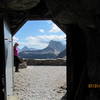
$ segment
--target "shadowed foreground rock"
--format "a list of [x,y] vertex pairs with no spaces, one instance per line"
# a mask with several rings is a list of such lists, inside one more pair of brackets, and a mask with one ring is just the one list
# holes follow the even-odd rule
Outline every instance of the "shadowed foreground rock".
[[47,59],[42,60],[38,59],[40,60],[36,59],[28,59],[30,60],[26,60],[28,66],[29,65],[55,65],[59,66],[62,65],[66,65],[66,60],[64,59],[57,59],[45,60]]
[[28,62],[24,61],[19,65],[19,68],[27,68],[27,63]]

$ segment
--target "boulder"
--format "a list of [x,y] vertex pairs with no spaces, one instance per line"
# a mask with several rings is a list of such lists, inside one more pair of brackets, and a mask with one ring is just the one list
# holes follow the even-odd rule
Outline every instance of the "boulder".
[[27,68],[27,63],[28,62],[24,61],[19,65],[19,68]]

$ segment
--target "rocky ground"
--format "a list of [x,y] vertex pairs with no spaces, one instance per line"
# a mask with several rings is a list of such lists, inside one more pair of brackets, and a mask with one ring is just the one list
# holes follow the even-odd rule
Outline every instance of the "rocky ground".
[[19,99],[20,100],[61,100],[61,99],[64,95],[66,92],[66,66],[28,66],[27,68],[21,69],[20,68],[20,72],[16,73],[15,72],[14,85],[14,95],[17,95]]
[[29,66],[32,65],[44,65],[55,66],[53,65],[58,66],[66,66],[66,58],[60,58],[56,59],[26,59],[27,66],[28,64]]

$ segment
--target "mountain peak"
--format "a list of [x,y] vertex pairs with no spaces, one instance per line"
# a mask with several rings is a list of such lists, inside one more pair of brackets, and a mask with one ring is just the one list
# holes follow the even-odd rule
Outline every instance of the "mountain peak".
[[29,50],[30,49],[26,46],[25,46],[20,50],[25,51]]
[[50,44],[55,44],[59,43],[62,44],[60,41],[51,40],[49,43]]
[[29,48],[26,46],[24,46],[23,49],[26,48],[24,49],[28,48],[27,49]]
[[66,48],[65,47],[60,41],[57,41],[51,40],[49,43],[48,47],[51,48],[52,48],[58,51],[62,51]]
[[20,52],[24,51],[28,51],[37,50],[34,48],[30,48],[26,46],[24,46],[20,51]]

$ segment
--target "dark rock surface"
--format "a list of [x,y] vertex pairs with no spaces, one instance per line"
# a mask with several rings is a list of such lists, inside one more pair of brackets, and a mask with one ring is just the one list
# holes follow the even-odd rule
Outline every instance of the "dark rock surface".
[[26,59],[27,65],[52,65],[50,66],[58,65],[56,66],[66,65],[66,60],[64,59],[56,59],[52,60],[54,59],[48,60],[44,59],[44,60],[39,59],[41,60],[37,59],[38,60],[34,59],[28,59],[27,61]]

